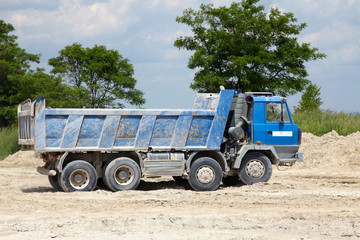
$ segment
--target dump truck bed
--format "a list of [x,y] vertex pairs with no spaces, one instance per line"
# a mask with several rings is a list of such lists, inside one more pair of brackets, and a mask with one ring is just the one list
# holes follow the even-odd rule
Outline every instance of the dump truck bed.
[[193,109],[162,110],[158,109],[57,109],[45,108],[45,99],[41,98],[33,102],[28,100],[19,105],[18,109],[19,127],[19,144],[25,148],[34,149],[39,152],[92,151],[146,151],[150,149],[158,151],[165,151],[174,150],[178,151],[197,150],[219,150],[234,94],[234,90],[223,90],[218,94],[198,94],[195,100]]

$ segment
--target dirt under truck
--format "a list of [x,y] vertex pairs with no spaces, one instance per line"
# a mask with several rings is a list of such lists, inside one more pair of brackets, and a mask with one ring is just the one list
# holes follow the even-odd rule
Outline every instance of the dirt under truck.
[[281,166],[290,166],[302,159],[302,153],[298,152],[301,141],[301,130],[292,120],[286,99],[265,92],[243,93],[233,90],[221,90],[220,93],[209,94],[197,93],[192,109],[54,109],[45,107],[45,98],[40,98],[34,101],[28,100],[18,105],[19,135],[19,142],[23,150],[35,150],[43,159],[44,165],[37,168],[38,172],[48,176],[49,182],[54,188],[65,192],[94,190],[100,178],[111,191],[136,189],[142,177],[172,176],[176,179],[187,179],[192,189],[199,191],[207,191],[216,190],[222,182],[226,185],[241,183],[250,184],[268,181],[272,174],[272,165]]

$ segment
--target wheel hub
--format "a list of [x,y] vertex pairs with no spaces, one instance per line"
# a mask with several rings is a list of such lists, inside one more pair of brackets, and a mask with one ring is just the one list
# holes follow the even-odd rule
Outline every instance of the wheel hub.
[[82,189],[86,187],[89,183],[90,180],[88,172],[87,172],[84,170],[80,169],[73,172],[70,177],[70,184],[76,189]]
[[118,177],[122,180],[126,179],[128,175],[129,174],[125,171],[121,171],[118,173]]
[[264,175],[265,171],[265,167],[263,163],[261,161],[255,160],[251,160],[247,165],[245,170],[247,175],[252,178],[260,178]]
[[215,178],[214,170],[209,166],[202,166],[202,167],[198,169],[197,174],[197,178],[199,182],[203,184],[207,184],[214,180],[214,176]]
[[130,167],[126,166],[120,166],[115,172],[115,174],[114,174],[116,182],[120,185],[125,185],[129,184],[133,181],[134,177],[134,172]]
[[80,174],[76,174],[74,177],[74,182],[79,183],[81,183],[83,180],[83,176]]

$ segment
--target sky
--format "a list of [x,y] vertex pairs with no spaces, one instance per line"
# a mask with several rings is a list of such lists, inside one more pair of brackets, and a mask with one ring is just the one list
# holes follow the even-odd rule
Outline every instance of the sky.
[[[232,1],[226,0],[210,0],[206,1],[194,0],[50,0],[0,0],[0,19],[12,24],[16,29],[13,34],[17,35],[19,46],[30,53],[41,54],[40,64],[36,67],[44,67],[48,72],[51,68],[47,64],[49,58],[56,57],[61,49],[76,42],[81,44],[85,47],[92,47],[96,44],[105,46],[109,49],[117,50],[123,57],[128,58],[133,65],[135,72],[134,76],[137,80],[137,88],[143,91],[147,101],[143,108],[191,108],[196,92],[189,88],[193,78],[195,71],[187,68],[188,59],[192,53],[184,49],[178,50],[173,44],[177,37],[191,35],[191,31],[186,25],[177,23],[175,19],[187,8],[199,9],[201,3],[212,3],[216,6],[230,5]],[[320,108],[337,111],[354,112],[360,112],[360,4],[360,0],[261,0],[260,4],[265,6],[265,11],[269,11],[270,7],[276,7],[285,12],[293,12],[299,23],[307,22],[307,27],[298,37],[299,42],[309,43],[327,55],[326,59],[309,62],[306,65],[310,80],[321,88],[321,97],[324,103]],[[287,97],[290,107],[296,106],[302,94]]]

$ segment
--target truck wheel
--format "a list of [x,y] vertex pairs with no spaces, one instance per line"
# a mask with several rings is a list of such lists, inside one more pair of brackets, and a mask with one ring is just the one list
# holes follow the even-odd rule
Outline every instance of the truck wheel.
[[221,167],[219,163],[213,159],[208,157],[203,157],[198,159],[191,165],[190,169],[188,182],[193,189],[197,191],[209,191],[216,190],[219,186],[221,182],[222,178],[222,171]]
[[141,177],[141,171],[138,164],[133,160],[126,157],[123,157],[112,160],[105,165],[104,170],[103,178],[106,185],[113,191],[131,190],[136,188],[139,185]]
[[272,166],[270,161],[268,157],[263,154],[259,153],[251,153],[246,155],[242,162],[241,166],[239,170],[239,177],[241,181],[245,184],[249,185],[260,182],[266,182],[271,178],[272,172]]
[[58,175],[54,176],[50,176],[49,174],[48,178],[50,185],[57,191],[58,191],[62,190],[59,184],[58,177]]
[[77,160],[71,162],[64,168],[62,173],[60,174],[58,179],[61,189],[66,192],[83,191],[92,191],[96,187],[97,181],[97,174],[95,168],[89,163],[85,161],[81,160]]

